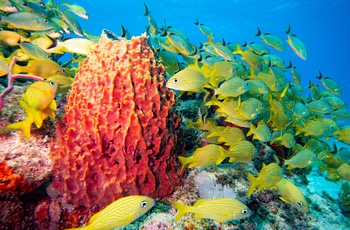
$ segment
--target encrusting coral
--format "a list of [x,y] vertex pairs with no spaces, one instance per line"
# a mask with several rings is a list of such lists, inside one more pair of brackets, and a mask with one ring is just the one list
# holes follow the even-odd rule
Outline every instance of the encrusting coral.
[[52,189],[58,193],[58,199],[70,203],[75,207],[82,205],[89,208],[97,205],[101,208],[119,198],[128,195],[142,194],[155,198],[167,197],[181,181],[183,174],[177,156],[183,153],[183,145],[178,139],[182,132],[180,128],[181,118],[175,114],[172,107],[174,103],[175,94],[165,86],[163,66],[155,60],[153,52],[148,45],[146,36],[134,37],[130,40],[122,38],[115,40],[109,39],[106,34],[102,34],[100,41],[82,64],[78,73],[75,78],[65,111],[62,123],[57,126],[56,139],[51,146],[51,156],[53,163],[53,178]]

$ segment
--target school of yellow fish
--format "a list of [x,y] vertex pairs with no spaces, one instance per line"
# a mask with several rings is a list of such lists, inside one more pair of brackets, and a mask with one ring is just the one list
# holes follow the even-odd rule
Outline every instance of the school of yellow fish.
[[[207,143],[195,150],[193,154],[187,157],[178,157],[183,167],[189,168],[221,164],[228,158],[228,163],[241,162],[249,162],[257,158],[257,149],[254,144],[258,142],[264,142],[275,149],[283,148],[287,158],[283,158],[276,153],[276,163],[264,164],[257,178],[248,172],[248,178],[251,184],[247,194],[248,199],[258,186],[258,193],[265,189],[276,190],[283,201],[304,212],[309,212],[309,206],[301,190],[290,181],[283,176],[283,171],[296,168],[319,167],[321,172],[327,171],[329,180],[336,182],[349,180],[350,170],[350,153],[348,148],[343,147],[339,150],[326,142],[332,137],[337,141],[350,144],[350,126],[340,125],[339,120],[350,120],[350,113],[345,102],[340,98],[342,90],[339,84],[332,78],[323,76],[320,72],[316,77],[324,87],[309,81],[309,97],[302,96],[304,90],[301,84],[302,79],[297,67],[285,61],[278,53],[287,51],[286,41],[290,48],[300,59],[307,61],[308,51],[301,39],[291,32],[291,25],[286,26],[286,40],[269,33],[262,33],[258,27],[256,35],[261,38],[263,43],[254,42],[241,44],[223,41],[215,42],[215,32],[197,20],[194,24],[208,40],[197,46],[180,30],[168,25],[158,26],[155,19],[146,7],[146,14],[149,24],[147,30],[150,39],[165,67],[168,75],[167,87],[179,91],[179,96],[196,93],[202,96],[202,102],[198,109],[198,121],[186,120],[188,127],[194,127],[202,133],[201,138]],[[224,217],[229,211],[225,206],[231,206],[231,200],[199,200],[192,208],[175,202],[175,207],[179,210],[175,221],[188,212],[193,212],[197,218],[210,218],[220,222],[249,216],[249,209],[242,203],[236,211],[242,210],[241,215],[233,214],[230,219]],[[207,113],[210,106],[216,113]],[[220,217],[213,213],[220,213]]]
[[[283,170],[302,169],[316,165],[328,173],[328,179],[337,182],[341,180],[350,181],[350,150],[345,147],[330,146],[326,141],[331,137],[346,144],[350,144],[350,126],[341,126],[338,120],[350,120],[350,113],[344,101],[338,96],[342,95],[342,88],[334,79],[318,74],[317,78],[325,89],[310,81],[308,87],[310,91],[308,98],[302,96],[304,89],[300,84],[302,79],[297,67],[285,62],[277,53],[288,50],[284,40],[270,33],[262,33],[258,27],[256,35],[261,38],[263,43],[254,42],[241,44],[223,41],[217,42],[213,31],[198,20],[194,23],[208,40],[197,47],[181,30],[168,25],[158,26],[155,19],[145,4],[145,15],[148,20],[147,33],[158,58],[163,62],[168,76],[167,87],[179,91],[179,95],[197,93],[203,98],[199,109],[199,117],[197,121],[186,120],[189,128],[194,127],[202,132],[202,139],[208,143],[196,149],[191,156],[178,158],[183,168],[214,165],[224,163],[249,162],[257,158],[257,142],[263,142],[271,146],[282,147],[287,153],[288,159],[282,159],[277,152],[276,163],[263,164],[258,176],[247,173],[250,184],[247,194],[248,199],[254,192],[255,188],[260,192],[265,189],[276,190],[283,201],[304,212],[309,212],[308,203],[299,188],[283,176]],[[80,6],[66,3],[56,4],[51,0],[44,3],[40,0],[2,0],[0,4],[0,76],[5,77],[8,73],[9,64],[14,56],[20,61],[13,67],[13,73],[23,73],[43,77],[46,81],[34,83],[28,87],[19,103],[26,113],[28,117],[23,121],[8,125],[7,129],[22,129],[26,139],[30,139],[30,128],[33,123],[39,128],[47,117],[54,118],[56,109],[55,94],[68,92],[79,62],[86,56],[98,37],[85,33],[74,16],[89,19],[87,12]],[[130,223],[149,210],[155,204],[153,199],[141,196],[132,196],[119,199],[92,217],[85,229],[110,229],[123,226]],[[206,199],[200,199],[191,206],[184,205],[176,201],[172,204],[178,209],[175,222],[187,213],[194,213],[195,218],[209,218],[219,223],[248,217],[252,214],[247,206],[238,200],[225,198]],[[286,29],[286,42],[296,55],[303,60],[307,60],[308,54],[305,44],[293,33],[289,25]],[[72,53],[71,61],[63,64],[58,63],[58,59],[66,52]],[[71,33],[81,37],[68,39],[63,36]],[[129,37],[128,31],[122,26],[122,36]],[[214,109],[216,114],[208,113],[208,108]]]
[[[6,129],[21,129],[26,139],[30,139],[30,130],[31,124],[35,122],[37,128],[40,128],[43,121],[48,117],[54,118],[54,112],[56,109],[56,103],[53,97],[59,93],[67,93],[73,81],[73,78],[78,69],[79,62],[87,55],[89,51],[94,45],[97,37],[85,33],[81,28],[75,16],[85,19],[90,19],[85,9],[78,5],[64,3],[56,4],[51,0],[45,3],[41,0],[2,0],[0,4],[0,77],[6,77],[8,74],[9,66],[13,58],[16,57],[17,63],[13,66],[11,74],[24,74],[38,76],[47,80],[43,82],[37,82],[29,86],[23,96],[23,100],[19,100],[19,105],[26,111],[27,118],[23,121],[8,125]],[[59,63],[59,58],[67,52],[72,56],[66,63]],[[68,38],[67,35],[73,34],[82,38]]]

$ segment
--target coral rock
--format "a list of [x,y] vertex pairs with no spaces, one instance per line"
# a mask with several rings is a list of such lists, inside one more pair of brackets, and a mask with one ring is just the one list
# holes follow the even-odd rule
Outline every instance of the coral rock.
[[4,194],[11,191],[12,192],[16,192],[21,189],[21,188],[26,186],[26,183],[22,176],[20,176],[13,172],[13,170],[7,166],[6,162],[0,162],[0,194]]
[[51,156],[53,163],[53,179],[52,188],[63,202],[77,206],[93,207],[97,205],[102,207],[121,197],[128,195],[141,194],[156,198],[162,198],[168,196],[181,181],[183,175],[177,157],[183,150],[183,144],[179,142],[178,137],[182,133],[180,127],[181,119],[173,112],[174,92],[169,90],[165,85],[163,65],[157,62],[145,36],[133,37],[130,41],[122,38],[112,41],[102,34],[100,41],[82,64],[73,84],[66,108],[66,113],[61,123],[57,127],[56,139],[51,146]]

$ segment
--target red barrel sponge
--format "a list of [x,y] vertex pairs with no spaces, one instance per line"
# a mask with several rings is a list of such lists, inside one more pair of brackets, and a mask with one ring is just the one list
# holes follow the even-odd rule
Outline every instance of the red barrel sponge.
[[163,66],[155,58],[145,36],[133,37],[130,41],[123,38],[116,40],[109,40],[106,35],[102,34],[100,41],[92,50],[81,66],[72,86],[62,123],[57,126],[56,138],[51,145],[51,156],[53,163],[53,178],[52,187],[58,198],[77,207],[81,205],[88,207],[98,206],[102,207],[123,196],[139,194],[145,195],[155,198],[162,198],[168,196],[180,183],[183,176],[177,157],[182,154],[184,146],[178,139],[182,132],[180,128],[181,119],[173,110],[175,96],[173,91],[169,90],[165,85]]

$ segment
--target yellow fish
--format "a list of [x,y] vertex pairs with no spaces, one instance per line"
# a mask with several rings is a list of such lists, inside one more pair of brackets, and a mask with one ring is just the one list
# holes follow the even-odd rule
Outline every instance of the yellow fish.
[[321,98],[328,103],[331,107],[331,108],[335,110],[340,109],[347,108],[347,106],[345,102],[339,97],[335,96],[328,96]]
[[0,11],[7,12],[7,13],[14,12],[18,12],[18,10],[11,1],[7,0],[1,0],[0,3]]
[[56,94],[66,93],[71,87],[72,82],[73,84],[74,79],[70,77],[68,77],[61,75],[56,75],[52,76],[45,80],[47,81],[45,82],[52,81],[58,84],[58,86]]
[[332,112],[332,118],[336,119],[335,118],[343,120],[350,120],[350,111],[347,109],[339,109]]
[[219,83],[223,81],[221,80],[225,80],[230,78],[234,76],[234,73],[237,68],[236,68],[232,62],[226,61],[218,61],[213,64],[212,68],[208,68],[210,67],[207,65],[203,65],[202,69],[205,76],[209,75],[210,80],[210,84],[214,87],[218,87]]
[[333,93],[337,95],[342,95],[342,89],[338,82],[328,77],[323,77],[320,71],[318,76],[316,76],[316,77],[321,80],[323,86],[328,90]]
[[30,39],[28,38],[26,38],[19,34],[15,32],[11,31],[3,30],[4,31],[0,31],[0,47],[3,46],[16,46],[20,43],[18,42],[30,42]]
[[217,57],[221,57],[224,60],[229,61],[233,61],[235,60],[235,56],[233,55],[231,50],[226,46],[220,43],[221,42],[216,43],[210,42],[210,44],[209,44],[213,49],[214,52]]
[[337,141],[338,140],[350,145],[350,126],[344,126],[335,131],[333,135],[337,137]]
[[20,47],[26,55],[28,55],[31,59],[46,60],[50,60],[49,57],[49,55],[41,48],[37,46],[30,43],[20,43],[19,45]]
[[69,11],[81,18],[88,20],[89,19],[89,15],[88,14],[84,8],[78,5],[65,3],[63,3],[60,5],[66,6],[68,11]]
[[277,184],[282,178],[282,168],[280,167],[275,163],[271,163],[266,166],[263,162],[263,166],[260,172],[259,171],[259,175],[256,179],[251,173],[248,173],[248,178],[251,184],[248,190],[247,195],[248,199],[250,197],[256,187],[258,186],[258,192],[259,192],[266,188],[271,188]]
[[62,42],[53,40],[55,42],[54,43],[51,48],[47,49],[46,52],[50,53],[54,53],[63,54],[64,52],[68,52],[83,55],[87,55],[93,47],[94,47],[95,43],[87,39],[83,38],[69,38],[71,39],[67,39]]
[[282,40],[278,37],[269,33],[262,34],[262,33],[259,28],[257,28],[258,30],[257,34],[254,35],[262,38],[264,43],[265,43],[275,49],[281,51],[286,51],[286,49],[285,45]]
[[208,82],[208,79],[204,77],[200,70],[193,68],[191,68],[187,67],[174,75],[167,81],[166,86],[171,89],[179,90],[183,91],[200,92],[201,92],[204,84]]
[[239,44],[237,44],[237,48],[236,49],[233,53],[233,54],[237,54],[241,55],[242,60],[246,61],[250,67],[254,68],[256,70],[261,70],[263,66],[262,65],[262,61],[261,57],[250,50],[242,50]]
[[256,54],[258,55],[262,55],[270,52],[269,51],[264,45],[254,42],[250,42],[248,45],[246,42],[241,46],[249,48],[252,51]]
[[249,91],[250,93],[265,94],[269,93],[270,91],[269,89],[265,83],[259,79],[249,79],[251,80],[247,80],[249,88]]
[[237,143],[230,146],[229,150],[224,149],[220,149],[220,155],[217,159],[217,160],[216,164],[219,164],[223,161],[228,157],[230,158],[229,161],[230,163],[235,162],[248,162],[255,158],[257,154],[257,150],[255,146],[249,141],[242,141]]
[[322,98],[320,99],[311,101],[311,102],[306,105],[309,111],[312,112],[323,114],[329,114],[333,111],[331,106],[324,100]]
[[280,196],[280,199],[287,203],[304,212],[309,212],[309,207],[307,201],[306,201],[304,196],[297,186],[296,186],[291,182],[288,180],[284,178],[283,178],[276,184],[276,188]]
[[345,180],[350,181],[350,165],[348,164],[344,163],[342,164],[338,167],[337,171],[340,177]]
[[180,69],[180,65],[176,56],[171,52],[164,50],[163,50],[159,52],[159,56],[162,61],[164,66],[167,68],[169,68],[175,71],[179,71]]
[[3,61],[0,57],[0,77],[3,76],[4,76],[8,74],[8,69],[9,69],[8,65],[5,61],[4,59]]
[[220,150],[223,149],[221,146],[213,144],[208,144],[208,145],[196,149],[192,156],[186,158],[186,157],[179,156],[178,158],[182,165],[182,168],[189,164],[188,168],[192,168],[198,166],[207,166],[216,164],[218,158],[220,154]]
[[199,23],[198,18],[197,20],[194,24],[198,26],[199,30],[210,40],[206,43],[211,43],[215,38],[215,36],[211,29],[204,25],[205,24]]
[[[186,127],[190,128],[193,127],[198,130],[209,130],[213,128],[215,126],[216,122],[214,119],[210,118],[206,118],[204,114],[204,118],[200,113],[199,116],[197,120],[195,121],[190,120],[185,118],[188,126]],[[201,110],[199,108],[199,114]]]
[[232,78],[224,82],[216,89],[214,89],[215,93],[215,95],[218,95],[218,99],[220,99],[221,100],[226,98],[227,97],[237,97],[243,94],[249,90],[249,87],[248,82],[245,81],[238,77],[232,77]]
[[246,139],[244,134],[242,130],[238,128],[227,126],[216,126],[207,137],[209,138],[212,137],[218,137],[217,140],[219,143],[223,143],[226,145],[230,146]]
[[175,34],[170,34],[166,36],[166,39],[165,44],[166,42],[169,46],[170,45],[176,49],[177,53],[179,53],[185,56],[189,56],[194,55],[196,51],[196,47],[187,40],[186,40],[180,36],[179,36]]
[[178,210],[174,220],[176,222],[181,219],[181,217],[188,213],[195,213],[194,218],[205,218],[212,219],[216,222],[224,222],[232,220],[237,220],[249,217],[251,213],[250,209],[245,205],[239,201],[235,199],[225,198],[216,198],[214,199],[205,199],[197,200],[193,206],[187,206],[176,201],[173,202],[174,205]]
[[120,228],[131,223],[143,215],[153,207],[155,203],[154,199],[148,197],[146,196],[135,195],[131,196],[127,196],[119,199],[113,202],[97,213],[90,218],[88,225],[80,228],[72,228],[68,230],[76,229],[83,230],[109,230]]
[[256,128],[253,123],[250,123],[250,129],[246,135],[247,137],[251,135],[253,135],[253,140],[258,140],[262,142],[267,142],[271,140],[271,138],[272,138],[270,129],[269,129],[263,120],[261,120],[258,124]]
[[[273,133],[273,142],[275,142],[287,148],[294,148],[294,147],[296,143],[294,136],[294,135],[288,132],[287,132],[282,135],[282,132],[278,130]],[[275,136],[279,134],[281,135],[277,137]]]
[[300,57],[301,59],[306,60],[307,60],[308,54],[308,52],[305,45],[304,44],[295,34],[291,34],[291,32],[290,25],[289,25],[286,31],[287,37],[288,37],[287,42],[290,46],[296,55]]
[[265,108],[263,103],[257,99],[252,97],[251,97],[242,102],[241,103],[238,107],[238,111],[241,117],[242,118],[246,120],[253,120],[257,118],[265,112]]
[[[309,135],[316,136],[321,136],[328,137],[330,136],[342,134],[342,132],[338,131],[337,131],[338,127],[338,124],[334,120],[326,118],[320,118],[313,120],[309,120],[307,123],[302,126],[298,124],[295,124],[296,131],[296,135],[298,135],[303,132],[305,136],[311,136]],[[346,138],[345,134],[343,138]],[[335,135],[336,130],[337,132],[337,133]]]
[[298,72],[297,67],[293,66],[291,69],[291,72],[294,80],[296,84],[300,85],[301,81],[301,77],[299,71]]
[[54,26],[49,23],[48,20],[36,14],[28,12],[16,12],[10,14],[6,16],[1,16],[1,21],[2,23],[6,23],[6,27],[12,29],[21,29],[31,31],[40,31],[49,30],[54,28]]
[[55,118],[54,111],[56,108],[56,103],[54,99],[57,89],[58,84],[52,81],[45,82],[36,82],[29,86],[25,92],[23,96],[23,101],[19,99],[19,103],[22,108],[24,108],[27,115],[27,119],[23,121],[11,124],[5,127],[8,129],[20,129],[23,131],[24,137],[28,140],[30,136],[30,128],[32,123],[36,124],[37,128],[40,128],[44,120],[48,117]]
[[147,6],[144,2],[145,11],[144,16],[148,16],[147,17],[149,24],[149,29],[148,31],[152,33],[154,35],[156,35],[158,32],[158,27],[155,19],[152,15],[150,11],[149,11]]
[[313,151],[306,149],[303,150],[297,153],[291,158],[287,160],[285,160],[284,165],[284,166],[288,165],[287,169],[290,170],[296,168],[304,168],[310,165],[312,162],[314,158],[315,154]]
[[13,74],[20,73],[24,73],[41,77],[45,79],[46,79],[54,75],[61,75],[66,76],[66,72],[65,71],[60,65],[55,62],[51,60],[41,60],[37,59],[39,60],[29,60],[27,65],[25,66],[21,66],[16,64],[13,69]]
[[70,14],[69,12],[64,10],[64,11],[59,10],[57,11],[60,15],[61,19],[63,19],[67,25],[68,25],[70,30],[75,34],[79,36],[83,36],[83,33],[80,25],[77,19]]
[[293,109],[293,116],[295,116],[297,118],[306,118],[310,116],[311,115],[307,108],[304,104],[300,102],[296,102]]

